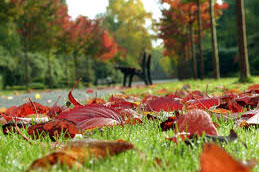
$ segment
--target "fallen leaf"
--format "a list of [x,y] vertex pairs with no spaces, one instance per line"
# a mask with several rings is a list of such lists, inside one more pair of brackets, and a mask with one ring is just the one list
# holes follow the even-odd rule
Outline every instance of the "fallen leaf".
[[88,129],[97,128],[107,126],[112,126],[120,124],[122,124],[124,120],[122,116],[116,111],[103,105],[97,104],[90,104],[88,105],[83,106],[79,107],[76,107],[68,111],[60,113],[56,118],[59,119],[66,119],[70,121],[73,121],[79,127],[77,128],[85,130]]
[[49,108],[40,104],[36,102],[29,102],[27,103],[26,103],[17,107],[18,106],[13,106],[7,109],[2,115],[7,121],[11,120],[14,117],[27,117],[28,115],[37,114],[44,114],[48,113],[49,109]]
[[176,122],[177,118],[175,117],[168,117],[168,119],[160,124],[160,128],[161,126],[162,131],[166,131],[170,129],[174,129],[175,127]]
[[205,110],[211,108],[209,107],[218,106],[220,103],[220,99],[218,98],[203,98],[199,99],[193,99],[189,100],[184,104],[186,104],[188,109],[201,109]]
[[258,127],[259,123],[259,112],[256,113],[256,114],[247,120],[245,122],[245,120],[242,122],[241,122],[240,126],[243,127],[255,126]]
[[[209,135],[205,134],[204,136],[204,140],[202,141],[206,142],[209,141],[220,142],[224,143],[225,142],[230,142],[234,141],[238,139],[238,137],[236,133],[232,128],[230,131],[230,134],[227,136],[221,136]],[[194,141],[200,138],[200,136],[195,134],[192,134],[183,132],[181,133],[177,133],[175,136],[168,138],[165,139],[173,142],[177,144],[179,139],[183,140],[188,145],[192,143]],[[248,147],[245,144],[243,145],[246,147]]]
[[259,94],[259,84],[254,84],[256,85],[249,86],[247,90],[245,91],[251,93]]
[[207,112],[198,109],[194,109],[180,116],[179,117],[176,121],[177,127],[178,127],[177,130],[179,132],[186,132],[192,134],[202,135],[204,133],[210,135],[218,135],[216,128],[213,123],[210,117]]
[[45,169],[54,165],[58,163],[58,162],[62,165],[66,165],[71,168],[75,166],[78,168],[82,167],[82,163],[83,163],[95,158],[99,159],[104,158],[118,154],[134,148],[134,145],[126,141],[122,140],[109,141],[95,140],[78,140],[72,142],[59,151],[50,154],[34,161],[30,166],[27,171],[35,170],[40,168]]
[[206,144],[204,145],[203,146],[203,150],[200,157],[200,172],[248,172],[252,171],[250,169],[234,159],[231,155],[230,155],[224,150],[215,144]]
[[183,106],[183,104],[179,101],[182,100],[178,98],[164,97],[160,97],[153,100],[148,101],[146,107],[145,106],[145,111],[153,111],[157,112],[164,111],[169,111],[182,110]]
[[74,122],[63,119],[55,119],[45,123],[42,123],[30,126],[28,129],[28,134],[36,138],[39,138],[39,136],[43,136],[46,134],[48,134],[49,135],[51,139],[55,141],[58,137],[62,136],[62,135],[67,138],[72,138],[77,134],[79,133],[79,130]]

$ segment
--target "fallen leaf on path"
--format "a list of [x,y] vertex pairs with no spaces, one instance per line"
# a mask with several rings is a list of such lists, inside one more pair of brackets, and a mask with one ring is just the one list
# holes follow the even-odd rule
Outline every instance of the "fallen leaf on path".
[[95,140],[89,140],[91,141],[83,140],[77,140],[79,141],[74,141],[69,144],[59,151],[50,154],[34,161],[28,169],[27,171],[35,170],[41,168],[41,169],[45,169],[54,165],[58,163],[58,162],[62,165],[66,165],[71,168],[75,166],[78,168],[82,167],[82,163],[83,163],[95,158],[98,159],[104,158],[118,154],[134,148],[134,145],[126,141],[122,140],[109,141]]
[[203,146],[203,150],[200,157],[200,172],[251,172],[251,169],[248,167],[237,161],[230,155],[224,150],[215,144],[206,144]]

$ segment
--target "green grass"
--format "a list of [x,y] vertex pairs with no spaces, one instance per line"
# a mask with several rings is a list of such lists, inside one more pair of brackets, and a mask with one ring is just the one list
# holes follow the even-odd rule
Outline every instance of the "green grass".
[[[150,121],[145,118],[143,120],[143,124],[120,126],[107,128],[103,128],[103,133],[96,129],[96,133],[88,137],[91,138],[105,140],[112,140],[123,139],[134,144],[136,148],[142,151],[147,158],[144,162],[137,152],[131,150],[121,154],[101,160],[95,161],[91,161],[85,164],[83,170],[90,169],[90,171],[142,171],[146,171],[195,172],[199,170],[199,156],[202,149],[203,142],[200,140],[192,146],[188,146],[181,142],[178,144],[165,140],[165,137],[172,137],[175,133],[172,131],[162,132],[159,127],[159,121]],[[46,139],[37,140],[35,144],[31,145],[16,134],[13,134],[6,136],[0,130],[0,172],[17,172],[26,170],[34,160],[41,157],[51,151],[48,147],[43,149],[40,145],[41,142],[50,143],[50,139],[46,138]],[[246,130],[239,127],[234,127],[234,121],[228,121],[227,123],[213,118],[213,121],[217,122],[219,125],[218,131],[220,135],[228,135],[231,128],[234,128],[240,139],[247,144],[248,148],[245,148],[240,141],[221,144],[234,158],[241,160],[248,160],[259,156],[259,143],[258,145],[259,136],[258,129],[252,127]],[[249,84],[233,84],[237,79],[225,79],[217,81],[212,80],[198,81],[186,81],[174,83],[158,85],[151,89],[155,91],[164,88],[174,91],[180,88],[185,84],[190,84],[192,89],[197,89],[206,90],[207,83],[209,93],[217,91],[216,86],[225,86],[228,88],[237,88],[244,90]],[[152,88],[125,89],[125,93],[136,94],[140,94]],[[162,159],[162,165],[160,168],[154,161],[155,157]],[[51,171],[70,171],[67,169],[62,169],[58,166]],[[254,172],[259,171],[259,166],[257,165],[253,170]],[[258,82],[258,77],[254,79],[257,84]]]

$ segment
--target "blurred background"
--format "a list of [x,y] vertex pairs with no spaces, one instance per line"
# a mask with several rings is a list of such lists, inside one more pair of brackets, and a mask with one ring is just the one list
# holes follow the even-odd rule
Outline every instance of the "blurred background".
[[[247,76],[259,74],[259,12],[256,8],[259,4],[259,0],[235,0],[216,1],[210,0],[99,0],[92,1],[88,0],[43,0],[39,1],[31,0],[0,0],[0,89],[21,89],[70,88],[78,78],[82,78],[81,85],[87,87],[99,84],[109,84],[101,81],[111,80],[113,84],[122,82],[122,73],[115,69],[115,65],[140,68],[141,54],[144,50],[152,55],[151,77],[156,80],[173,79],[202,78],[237,77],[242,76],[244,61],[239,52],[240,41],[239,36],[240,19],[239,2],[244,3],[242,7],[245,17],[246,35],[247,59],[249,67],[249,72]],[[213,29],[216,36],[212,34]]]

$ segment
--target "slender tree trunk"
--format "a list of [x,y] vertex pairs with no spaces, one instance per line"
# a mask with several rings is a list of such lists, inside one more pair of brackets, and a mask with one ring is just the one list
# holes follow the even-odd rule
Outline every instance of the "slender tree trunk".
[[78,74],[78,60],[77,53],[75,53],[73,54],[74,66],[74,74],[75,80],[78,80],[79,79]]
[[203,56],[202,41],[202,28],[201,13],[200,4],[200,0],[197,0],[197,5],[198,9],[197,13],[198,17],[198,38],[199,44],[198,42],[199,48],[200,64],[200,79],[203,80],[204,78],[204,63]]
[[239,56],[240,66],[240,80],[243,81],[247,79],[250,75],[249,63],[248,58],[247,44],[246,33],[245,17],[244,8],[244,0],[236,0],[236,13],[237,19],[236,17],[237,22],[238,36]]
[[195,79],[197,79],[197,64],[195,50],[194,40],[193,31],[193,26],[192,22],[189,26],[190,33],[191,47],[191,53],[192,61],[193,77]]
[[29,63],[28,50],[27,41],[25,39],[27,38],[24,38],[24,60],[25,74],[25,85],[27,90],[29,87],[30,78],[29,71]]
[[214,3],[213,1],[215,0],[210,0],[210,13],[211,29],[212,44],[213,54],[213,65],[214,77],[215,79],[219,79],[220,77],[220,68],[219,63],[218,48],[217,41],[216,30],[216,26],[214,16]]
[[71,87],[69,85],[69,70],[68,61],[66,58],[65,62],[66,68],[66,82],[67,88]]
[[48,83],[48,87],[51,88],[53,87],[52,80],[52,73],[51,60],[50,51],[48,50],[47,54],[48,58],[47,56],[48,62],[48,80],[47,78]]

